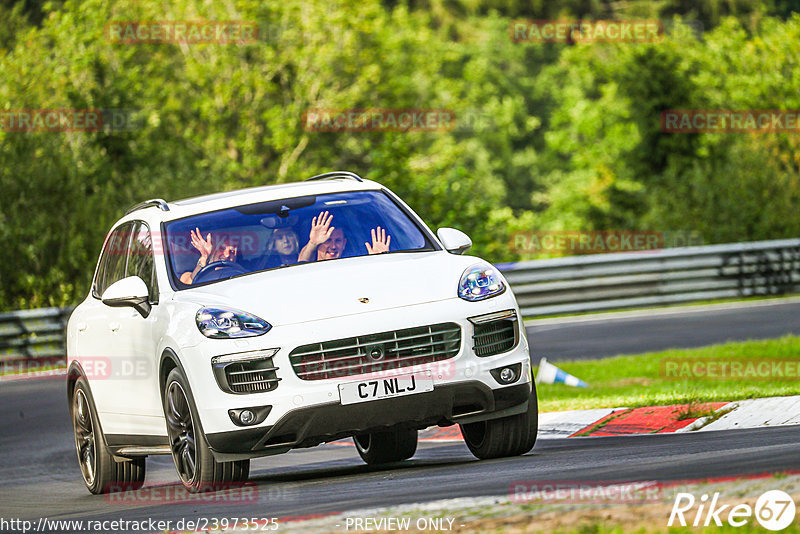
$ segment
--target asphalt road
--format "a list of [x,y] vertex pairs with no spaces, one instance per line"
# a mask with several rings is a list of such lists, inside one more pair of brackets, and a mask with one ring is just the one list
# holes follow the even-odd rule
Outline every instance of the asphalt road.
[[[326,513],[458,497],[507,495],[513,482],[521,480],[666,481],[753,474],[800,469],[800,457],[797,453],[800,427],[792,427],[686,434],[540,440],[532,452],[522,457],[478,462],[462,443],[422,443],[413,459],[381,470],[364,466],[353,447],[332,444],[252,461],[253,498],[233,504],[222,497],[200,502],[163,503],[167,491],[180,490],[170,456],[149,457],[145,498],[120,502],[104,496],[90,496],[81,482],[68,415],[64,379],[60,378],[0,383],[0,519],[22,519],[171,520],[234,517],[280,517]],[[756,307],[628,317],[601,317],[575,322],[536,324],[527,328],[534,361],[544,355],[553,361],[592,358],[678,347],[693,347],[728,341],[778,337],[789,333],[800,334],[800,302],[780,302]],[[0,523],[0,531],[13,531]]]
[[253,461],[250,480],[255,483],[253,499],[234,504],[220,497],[193,503],[160,503],[165,488],[179,489],[170,456],[148,458],[147,488],[160,488],[151,500],[116,502],[105,496],[90,496],[81,482],[67,412],[63,380],[40,380],[3,384],[0,393],[0,449],[4,458],[0,465],[0,517],[25,519],[160,520],[236,517],[279,517],[338,512],[374,507],[469,496],[508,495],[514,481],[551,480],[614,481],[658,480],[665,481],[754,474],[800,469],[800,457],[797,453],[800,427],[789,427],[704,433],[540,440],[532,452],[522,457],[485,461],[476,461],[462,443],[423,443],[413,459],[381,470],[364,466],[353,447],[331,444]]
[[789,334],[800,335],[800,303],[794,299],[787,301],[763,302],[729,309],[707,308],[691,311],[686,308],[679,311],[667,311],[627,318],[598,315],[589,320],[578,318],[555,324],[549,320],[537,325],[535,321],[526,328],[533,361],[537,362],[542,356],[553,362],[570,360],[593,359],[622,354],[632,354],[676,348],[692,348],[733,341],[776,338]]

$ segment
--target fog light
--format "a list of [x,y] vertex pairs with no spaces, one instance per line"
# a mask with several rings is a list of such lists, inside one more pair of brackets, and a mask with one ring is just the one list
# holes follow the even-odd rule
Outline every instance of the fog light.
[[250,409],[246,409],[241,411],[239,415],[239,419],[243,425],[250,425],[255,421],[256,417],[253,411],[249,410]]
[[509,383],[513,382],[516,378],[516,374],[512,368],[507,367],[500,370],[500,380],[505,383]]
[[519,381],[522,373],[522,364],[520,363],[510,365],[490,370],[491,374],[498,383],[502,385],[509,385]]
[[273,406],[268,405],[266,406],[262,406],[243,408],[231,409],[227,411],[231,420],[235,425],[240,427],[257,425],[265,421]]

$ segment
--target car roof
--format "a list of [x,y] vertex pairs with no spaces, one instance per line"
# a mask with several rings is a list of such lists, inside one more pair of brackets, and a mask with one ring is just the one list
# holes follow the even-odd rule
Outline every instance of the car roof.
[[146,203],[140,208],[130,210],[118,223],[134,219],[146,219],[150,222],[163,222],[203,213],[254,203],[310,195],[317,195],[349,191],[376,190],[384,189],[381,184],[368,180],[359,181],[343,178],[261,186],[237,190],[220,192],[168,202],[156,200]]
[[[185,206],[203,203],[207,203],[222,199],[244,196],[245,195],[257,195],[261,193],[265,193],[281,191],[288,192],[294,189],[298,189],[298,186],[309,185],[302,182],[297,183],[291,183],[260,186],[237,190],[229,191],[225,191],[187,198],[170,202],[171,205]],[[296,196],[291,193],[289,196]]]

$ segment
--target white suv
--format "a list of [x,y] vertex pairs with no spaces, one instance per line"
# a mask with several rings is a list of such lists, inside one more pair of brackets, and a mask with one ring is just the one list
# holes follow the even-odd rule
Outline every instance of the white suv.
[[99,259],[90,294],[73,312],[67,328],[68,394],[78,456],[84,481],[93,494],[142,485],[147,454],[172,454],[181,482],[191,491],[247,480],[250,459],[353,436],[359,456],[370,465],[398,461],[414,456],[419,428],[460,424],[467,446],[479,459],[523,454],[533,448],[537,431],[537,403],[527,344],[516,300],[502,275],[486,261],[462,255],[472,244],[459,230],[442,228],[435,235],[403,201],[379,184],[342,171],[314,177],[304,182],[234,191],[173,202],[151,200],[133,207],[111,228]]

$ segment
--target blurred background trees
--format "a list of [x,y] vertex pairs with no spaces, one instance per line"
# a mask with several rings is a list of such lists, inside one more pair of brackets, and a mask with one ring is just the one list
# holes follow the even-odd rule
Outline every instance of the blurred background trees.
[[[533,230],[689,230],[699,232],[706,243],[796,237],[800,232],[800,155],[797,133],[671,134],[660,131],[659,114],[664,109],[800,109],[800,7],[790,0],[629,1],[413,0],[254,3],[132,0],[46,2],[2,0],[0,10],[0,108],[8,110],[55,108],[128,110],[130,128],[92,132],[0,132],[0,310],[70,304],[84,298],[105,233],[127,207],[151,196],[172,200],[202,193],[297,180],[326,170],[347,169],[383,183],[407,200],[432,227],[455,226],[472,235],[475,253],[496,262],[522,259],[508,246],[511,232]],[[668,35],[659,43],[574,44],[516,43],[509,38],[509,22],[514,18],[659,19],[667,21]],[[447,108],[459,117],[453,130],[430,132],[311,132],[303,128],[303,112],[315,108]],[[108,21],[237,20],[258,22],[260,39],[250,44],[112,44],[103,31]]]

